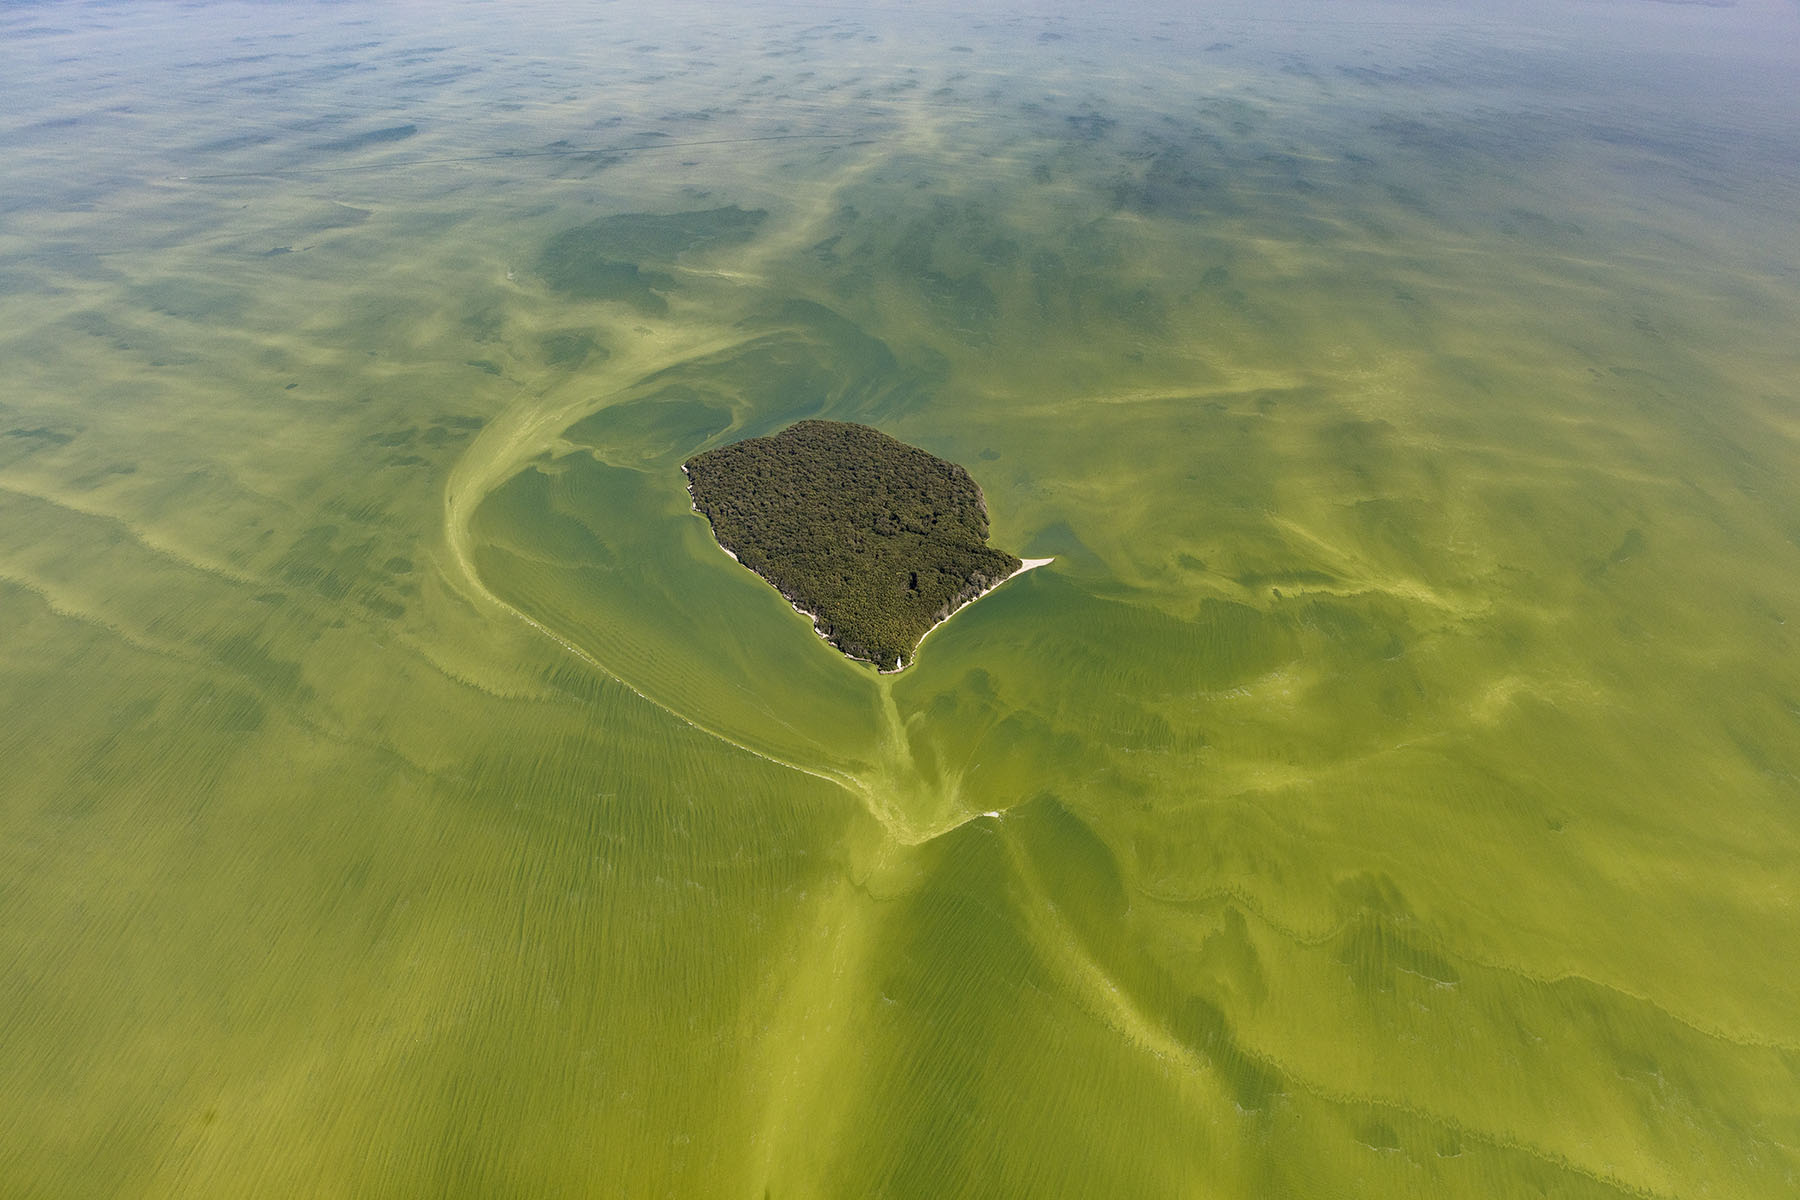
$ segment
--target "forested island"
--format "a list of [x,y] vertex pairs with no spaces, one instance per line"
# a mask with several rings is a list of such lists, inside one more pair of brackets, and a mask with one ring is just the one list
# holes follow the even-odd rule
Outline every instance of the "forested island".
[[923,635],[952,612],[1031,564],[986,545],[988,521],[982,493],[965,469],[861,424],[807,419],[769,437],[748,439],[694,456],[683,465],[694,507],[708,518],[718,543],[811,617],[821,636],[846,654],[892,671],[907,665]]

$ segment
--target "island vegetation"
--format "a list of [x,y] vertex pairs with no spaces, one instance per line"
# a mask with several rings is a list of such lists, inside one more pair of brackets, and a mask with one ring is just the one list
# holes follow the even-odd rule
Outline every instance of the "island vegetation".
[[812,618],[821,636],[846,654],[890,670],[906,666],[923,635],[952,612],[1021,569],[1021,559],[987,546],[988,520],[982,492],[964,468],[861,424],[807,419],[771,436],[742,441],[691,457],[684,465],[695,509],[706,516],[719,543]]

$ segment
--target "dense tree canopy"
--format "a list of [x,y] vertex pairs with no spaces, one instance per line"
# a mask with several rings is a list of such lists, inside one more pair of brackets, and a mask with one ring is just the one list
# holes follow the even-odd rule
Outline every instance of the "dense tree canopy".
[[695,507],[709,519],[717,541],[814,619],[821,633],[844,653],[888,668],[906,663],[930,626],[967,601],[1020,568],[1020,559],[987,546],[988,520],[981,491],[963,468],[860,424],[808,419],[770,437],[750,439],[695,456],[685,463]]

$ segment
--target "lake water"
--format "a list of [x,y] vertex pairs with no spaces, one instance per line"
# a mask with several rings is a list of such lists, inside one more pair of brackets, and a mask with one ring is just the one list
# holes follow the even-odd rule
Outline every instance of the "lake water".
[[[1790,1196],[1800,1182],[1800,8],[1783,0],[1701,3],[994,6],[383,4],[16,5],[0,13],[0,1092],[0,1193],[8,1196],[1379,1197]],[[971,469],[1003,550],[1056,559],[957,615],[893,678],[839,656],[771,589],[720,553],[682,488],[684,457],[813,416],[866,422]]]

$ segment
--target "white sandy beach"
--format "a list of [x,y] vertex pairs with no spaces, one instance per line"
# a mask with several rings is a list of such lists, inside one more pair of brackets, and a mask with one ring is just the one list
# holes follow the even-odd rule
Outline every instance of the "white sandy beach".
[[[1020,568],[956,607],[929,628],[914,647],[912,660],[901,666],[893,668],[886,668],[876,664],[879,673],[885,675],[895,675],[905,670],[917,656],[918,648],[931,633],[955,615],[1012,579],[1028,571],[1053,562],[1054,557],[1035,559],[1024,559]],[[831,646],[830,638],[819,626],[819,617],[789,599],[790,607],[811,622],[816,635]],[[721,544],[720,548],[737,562],[739,557]],[[860,658],[855,661],[870,662]]]
[[912,661],[916,661],[918,650],[930,634],[956,614],[1011,580],[1029,571],[1053,562],[1053,557],[1032,559],[1023,559],[1019,568],[1006,577],[980,592],[952,610],[928,629],[914,648],[912,658],[908,663],[896,668],[878,668],[882,674],[899,674]]

